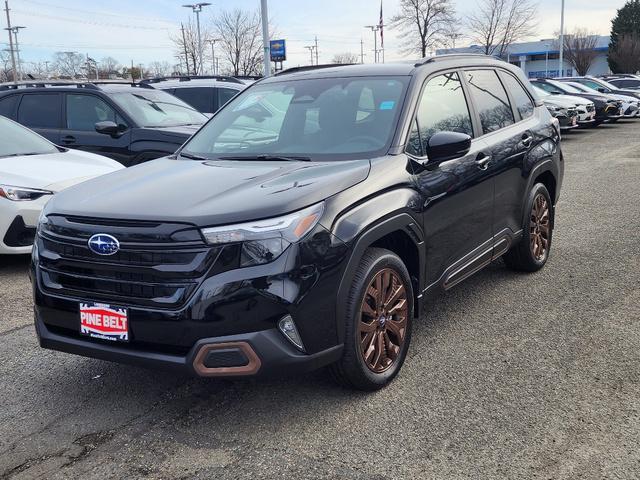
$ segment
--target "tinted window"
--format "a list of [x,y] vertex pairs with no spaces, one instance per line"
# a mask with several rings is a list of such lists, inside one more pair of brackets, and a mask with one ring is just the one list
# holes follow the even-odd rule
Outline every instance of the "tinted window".
[[209,113],[213,113],[213,98],[215,90],[213,88],[203,87],[193,87],[191,88],[176,88],[173,93],[174,95],[201,112]]
[[276,81],[259,83],[237,95],[216,116],[214,121],[210,122],[190,139],[185,146],[185,152],[207,157],[228,156],[253,158],[257,155],[273,155],[304,156],[313,159],[335,159],[362,158],[386,151],[393,135],[409,77],[370,77],[314,78],[290,81],[284,76]]
[[500,129],[510,125],[515,122],[510,104],[506,93],[495,71],[491,70],[475,70],[465,72],[466,78],[470,86],[471,92],[480,115],[481,122],[483,133],[489,133]]
[[60,128],[60,96],[57,94],[24,94],[19,107],[18,116],[18,122],[29,127],[36,128]]
[[15,111],[15,107],[19,98],[19,95],[12,95],[4,98],[0,99],[0,115],[10,118],[14,118]]
[[207,118],[182,100],[164,91],[147,89],[136,89],[136,92],[115,92],[110,94],[110,98],[136,122],[138,126],[147,127],[163,127],[185,125],[199,125],[205,122]]
[[67,128],[73,130],[94,131],[96,122],[107,121],[117,122],[118,124],[115,111],[100,98],[92,95],[78,94],[66,94]]
[[[26,128],[5,118],[0,117],[0,137],[3,141],[0,141],[0,158],[18,155],[29,154],[40,154],[57,153],[59,151],[53,144]],[[10,161],[10,159],[0,160],[0,168],[6,169],[10,169],[5,162]]]
[[[458,73],[452,72],[430,79],[426,85],[419,104],[417,118],[420,136],[424,152],[430,136],[441,131],[450,131],[464,133],[473,136],[472,124],[467,102]],[[410,142],[416,142],[416,136],[413,132]]]
[[510,74],[504,73],[502,76],[505,86],[510,93],[515,103],[515,105],[522,119],[527,118],[533,114],[534,106],[529,96],[517,79]]
[[617,86],[621,88],[629,87],[632,88],[636,88],[640,86],[640,80],[626,79],[628,80],[614,80],[609,82],[612,83]]
[[226,88],[218,88],[218,108],[221,108],[223,106],[236,95],[240,92],[240,91]]

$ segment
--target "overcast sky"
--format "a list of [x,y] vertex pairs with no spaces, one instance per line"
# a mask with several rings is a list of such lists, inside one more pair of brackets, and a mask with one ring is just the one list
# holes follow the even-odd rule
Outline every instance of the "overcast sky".
[[[13,25],[27,26],[19,34],[23,62],[49,60],[54,51],[76,51],[88,54],[97,60],[110,55],[124,64],[132,62],[145,64],[154,61],[168,61],[174,65],[174,49],[169,36],[178,32],[180,22],[188,19],[191,11],[180,6],[186,1],[174,0],[112,0],[108,1],[64,0],[10,0]],[[378,23],[380,0],[269,0],[269,15],[280,37],[288,41],[288,60],[284,67],[309,63],[309,52],[305,48],[318,35],[320,63],[330,62],[334,54],[342,52],[360,53],[360,41],[364,39],[365,62],[372,60],[373,34],[363,28],[364,25]],[[566,0],[566,21],[568,30],[580,25],[604,36],[609,33],[611,19],[626,0]],[[550,38],[560,27],[560,0],[539,0],[538,35],[533,39]],[[259,8],[260,0],[208,0],[213,5],[205,8],[201,18],[205,26],[216,11],[235,8],[254,9]],[[385,34],[386,60],[401,59],[396,32],[386,29]],[[454,0],[459,17],[475,9],[478,0]],[[398,0],[383,0],[385,20],[389,19],[397,10]],[[6,32],[0,30],[0,41],[7,42]],[[458,45],[470,44],[468,39],[458,40]],[[0,25],[5,26],[4,11]]]

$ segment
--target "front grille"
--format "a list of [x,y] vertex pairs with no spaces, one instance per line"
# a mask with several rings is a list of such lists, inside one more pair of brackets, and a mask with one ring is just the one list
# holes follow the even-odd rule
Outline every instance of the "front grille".
[[587,105],[587,112],[591,112],[595,111],[595,105],[591,104],[592,105]]
[[[184,305],[198,285],[211,269],[221,249],[209,246],[203,241],[195,227],[183,224],[109,221],[57,216],[50,216],[46,224],[40,227],[37,240],[40,278],[45,291],[61,296],[85,300],[101,301],[115,305],[152,307],[162,309],[174,309]],[[88,248],[88,238],[97,233],[104,233],[112,235],[120,240],[120,250],[112,256],[99,256]]]

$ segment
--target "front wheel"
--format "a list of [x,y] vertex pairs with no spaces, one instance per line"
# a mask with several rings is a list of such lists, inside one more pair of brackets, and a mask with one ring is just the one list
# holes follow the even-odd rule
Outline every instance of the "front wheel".
[[521,241],[505,254],[504,259],[507,266],[515,270],[530,272],[538,271],[546,264],[550,252],[553,229],[553,206],[550,195],[544,184],[538,183],[530,191],[526,207],[528,213],[523,226],[523,235]]
[[343,357],[330,368],[338,382],[350,388],[370,391],[380,389],[389,383],[398,373],[404,361],[409,346],[414,306],[412,284],[406,267],[400,258],[391,251],[378,248],[370,248],[365,253],[355,274],[348,296],[345,323],[345,340]]

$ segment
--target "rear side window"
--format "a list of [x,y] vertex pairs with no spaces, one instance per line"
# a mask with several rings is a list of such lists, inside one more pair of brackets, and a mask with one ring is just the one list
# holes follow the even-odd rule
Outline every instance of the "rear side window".
[[503,72],[501,76],[504,82],[505,87],[510,92],[517,110],[523,120],[529,117],[533,114],[534,108],[533,102],[523,87],[517,79],[511,75]]
[[193,87],[189,88],[176,88],[173,94],[200,112],[207,113],[213,113],[214,109],[214,104],[213,100],[215,91],[213,88],[205,87]]
[[119,124],[115,111],[101,99],[93,95],[79,94],[66,94],[66,100],[67,128],[73,130],[90,131],[94,132],[96,123],[104,121],[111,121]]
[[621,80],[609,81],[609,83],[613,83],[614,85],[618,87],[623,88],[627,87],[636,88],[640,87],[640,80],[626,79],[628,80]]
[[18,122],[26,126],[33,128],[60,128],[61,101],[60,94],[48,94],[27,94],[23,95],[18,112]]
[[237,94],[240,92],[237,90],[225,88],[218,88],[218,108],[221,108],[223,106]]
[[[467,102],[458,73],[452,72],[432,78],[428,81],[424,89],[418,108],[417,120],[422,147],[422,152],[426,151],[426,146],[431,136],[440,131],[450,131],[463,133],[473,136],[472,122]],[[413,131],[410,137],[410,149],[416,150],[417,132]]]
[[475,70],[465,72],[466,78],[471,90],[471,94],[474,100],[479,113],[483,132],[485,134],[504,128],[515,123],[513,112],[506,93],[495,71],[491,70]]
[[8,118],[15,118],[15,109],[19,96],[17,95],[11,95],[4,98],[0,99],[0,115],[4,116]]

